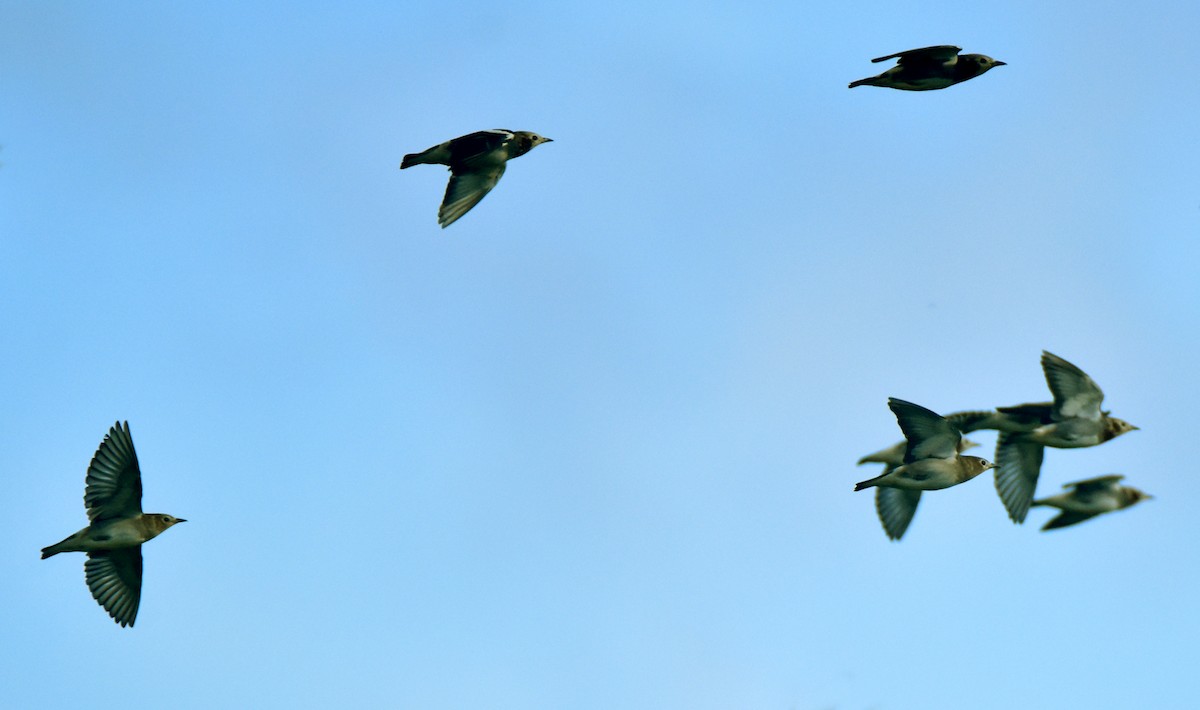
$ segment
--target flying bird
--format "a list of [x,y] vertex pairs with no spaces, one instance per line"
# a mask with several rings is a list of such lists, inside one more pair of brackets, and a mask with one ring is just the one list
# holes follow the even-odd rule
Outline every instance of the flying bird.
[[981,54],[960,54],[962,48],[955,46],[943,45],[910,50],[872,59],[873,64],[893,59],[899,59],[896,66],[877,76],[862,79],[849,83],[850,88],[866,85],[914,91],[943,89],[976,77],[997,66],[1002,66],[1006,63]]
[[1125,476],[1114,474],[1072,483],[1064,484],[1063,489],[1071,489],[1069,492],[1033,501],[1032,505],[1058,508],[1061,512],[1043,526],[1042,531],[1060,528],[1074,525],[1099,515],[1123,509],[1153,497],[1135,488],[1118,484]]
[[[913,517],[920,498],[920,491],[914,491],[877,486],[875,503],[877,512],[885,531],[890,539],[897,540],[902,537]],[[858,466],[867,463],[884,463],[884,476],[903,464],[908,444],[907,440],[858,459]],[[958,454],[980,445],[962,437],[957,447]],[[952,414],[946,418],[953,423]]]
[[889,460],[883,474],[855,485],[855,492],[876,486],[876,509],[886,533],[893,540],[900,539],[914,516],[922,491],[944,489],[972,479],[995,465],[979,457],[959,455],[963,448],[961,432],[945,418],[924,407],[896,398],[889,398],[888,403],[907,440],[901,463],[893,466]]
[[87,552],[88,559],[84,564],[86,582],[94,598],[121,627],[134,625],[139,608],[143,569],[141,545],[176,524],[187,521],[164,514],[144,514],[141,509],[142,487],[140,469],[127,422],[123,426],[119,422],[110,429],[98,448],[88,468],[84,500],[90,522],[88,526],[58,543],[42,549],[42,559],[64,552]]
[[505,171],[507,161],[522,156],[537,146],[553,140],[527,131],[511,131],[504,128],[477,132],[453,139],[418,153],[405,155],[399,168],[404,169],[420,164],[441,164],[450,167],[451,175],[438,215],[439,224],[444,228],[464,215],[483,199],[496,185]]
[[997,442],[995,486],[1010,518],[1016,523],[1023,523],[1032,501],[1044,456],[1044,447],[1079,448],[1095,446],[1139,428],[1100,409],[1104,394],[1095,382],[1077,366],[1047,351],[1043,351],[1041,362],[1054,402],[1029,404],[998,408],[1000,435]]

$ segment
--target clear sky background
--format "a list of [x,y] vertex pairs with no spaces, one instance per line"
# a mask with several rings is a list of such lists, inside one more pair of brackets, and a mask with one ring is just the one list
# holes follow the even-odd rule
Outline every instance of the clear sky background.
[[[12,707],[127,707],[666,708],[900,709],[1192,707],[1200,695],[1195,437],[1200,337],[1200,152],[1194,2],[415,3],[4,3],[0,9],[0,474],[7,485],[0,534],[3,703]],[[1052,534],[1037,531],[1052,512],[1035,508],[1024,527],[1009,523],[988,476],[926,497],[904,541],[888,542],[858,482],[879,472],[854,461],[901,438],[885,398],[895,395],[943,412],[1048,399],[1038,360],[1043,348],[1076,362],[1105,389],[1105,407],[1142,429],[1098,448],[1047,452],[1040,494],[1070,481],[1119,471],[1155,500]],[[146,546],[143,599],[136,629],[119,629],[87,593],[78,553],[41,561],[37,551],[84,526],[84,471],[114,420],[129,419],[144,474],[144,509],[190,520]],[[446,231],[435,222],[448,173],[437,165],[398,171],[401,156],[478,129],[532,129],[555,140],[512,163],[496,191]],[[914,93],[845,85],[883,70],[870,57],[945,42],[1010,63],[948,91]],[[975,433],[990,459],[994,433]]]

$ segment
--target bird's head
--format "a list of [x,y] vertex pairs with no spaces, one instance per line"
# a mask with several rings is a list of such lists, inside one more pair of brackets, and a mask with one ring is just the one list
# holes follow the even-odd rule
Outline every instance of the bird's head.
[[1118,418],[1110,417],[1106,417],[1103,421],[1104,428],[1103,435],[1103,440],[1107,441],[1126,433],[1140,429],[1138,427]]
[[998,468],[996,464],[980,457],[970,456],[960,456],[959,458],[963,463],[969,478],[972,478],[988,470]]
[[978,69],[978,74],[981,74],[995,67],[1006,65],[1006,62],[996,60],[988,56],[980,54],[971,54],[967,55],[960,55],[959,62],[965,58],[976,65]]
[[187,521],[184,519],[176,518],[167,514],[147,514],[142,517],[147,523],[149,530],[156,536],[176,524]]
[[527,146],[526,151],[544,143],[552,142],[552,139],[540,135],[529,131],[514,131],[514,135],[523,146]]

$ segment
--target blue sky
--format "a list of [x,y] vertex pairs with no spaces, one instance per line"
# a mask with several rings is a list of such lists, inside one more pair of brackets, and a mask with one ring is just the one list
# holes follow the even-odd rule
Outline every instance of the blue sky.
[[[1200,690],[1192,664],[1199,627],[1194,603],[1197,476],[1190,470],[1197,384],[1200,186],[1192,48],[1200,12],[1193,3],[755,3],[457,4],[421,2],[355,5],[2,3],[0,11],[0,329],[4,334],[0,460],[11,509],[0,521],[7,656],[0,684],[13,707],[127,707],[129,702],[198,707],[603,708],[777,708],[823,710],[1049,707],[1190,707]],[[926,496],[904,541],[888,542],[857,482],[876,473],[854,460],[899,438],[888,395],[946,412],[1046,399],[1041,349],[1075,361],[1106,390],[1105,406],[1142,430],[1094,449],[1048,451],[1040,488],[1117,471],[1156,500],[1055,534],[1037,532],[1050,512],[1036,508],[1025,527],[1009,524],[988,477]],[[95,448],[115,419],[129,420],[144,475],[144,509],[190,520],[145,547],[145,587],[136,629],[118,629],[88,595],[78,554],[39,561],[37,550],[84,526],[83,477]],[[400,157],[461,134],[494,127],[534,130],[555,140],[513,163],[496,191],[446,231],[435,223],[447,173],[435,165],[399,172]],[[949,42],[1009,64],[946,92],[847,91],[846,83],[882,70],[870,57]]]

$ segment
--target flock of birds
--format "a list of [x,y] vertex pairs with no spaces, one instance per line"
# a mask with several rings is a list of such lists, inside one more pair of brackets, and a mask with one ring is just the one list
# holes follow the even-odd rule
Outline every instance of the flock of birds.
[[[1065,485],[1069,492],[1033,500],[1045,446],[1064,448],[1095,446],[1135,428],[1099,409],[1104,395],[1087,374],[1063,359],[1044,351],[1042,363],[1054,402],[957,413],[943,417],[919,405],[893,398],[888,400],[906,440],[858,461],[884,463],[884,474],[855,485],[855,491],[876,488],[876,508],[886,534],[895,541],[903,536],[914,516],[922,491],[943,489],[966,482],[987,470],[995,469],[996,488],[1012,521],[1022,523],[1030,506],[1051,506],[1062,511],[1042,529],[1064,527],[1135,504],[1149,496],[1136,489],[1119,485],[1121,475],[1109,475]],[[90,525],[42,551],[42,559],[64,552],[86,552],[85,580],[94,598],[121,627],[134,625],[139,607],[143,570],[141,545],[184,520],[165,514],[141,512],[142,477],[128,424],[119,422],[109,430],[88,467],[84,499]],[[402,159],[401,170],[419,164],[445,164],[452,173],[437,217],[444,229],[476,206],[500,181],[508,161],[552,140],[529,131],[493,129],[458,137]],[[881,74],[849,83],[849,87],[872,86],[914,91],[943,89],[976,77],[1006,63],[981,54],[961,54],[960,47],[946,45],[910,50],[873,59],[875,63],[896,59],[898,64]],[[997,464],[961,452],[975,445],[961,434],[982,429],[998,429]]]
[[[1098,445],[1139,428],[1101,409],[1104,393],[1092,379],[1077,366],[1045,350],[1040,361],[1054,401],[998,407],[993,410],[956,412],[943,417],[919,405],[893,398],[888,401],[906,440],[861,458],[858,463],[884,463],[884,473],[855,485],[855,491],[876,487],[876,510],[887,536],[896,541],[903,536],[915,514],[923,491],[951,488],[994,468],[996,490],[1012,522],[1023,523],[1031,506],[1048,506],[1062,511],[1041,529],[1048,530],[1074,525],[1101,514],[1126,508],[1150,497],[1136,488],[1120,485],[1123,476],[1114,474],[1066,484],[1067,493],[1034,500],[1045,448],[1084,448]],[[978,445],[963,438],[963,434],[979,430],[999,431],[995,463],[961,452]]]

